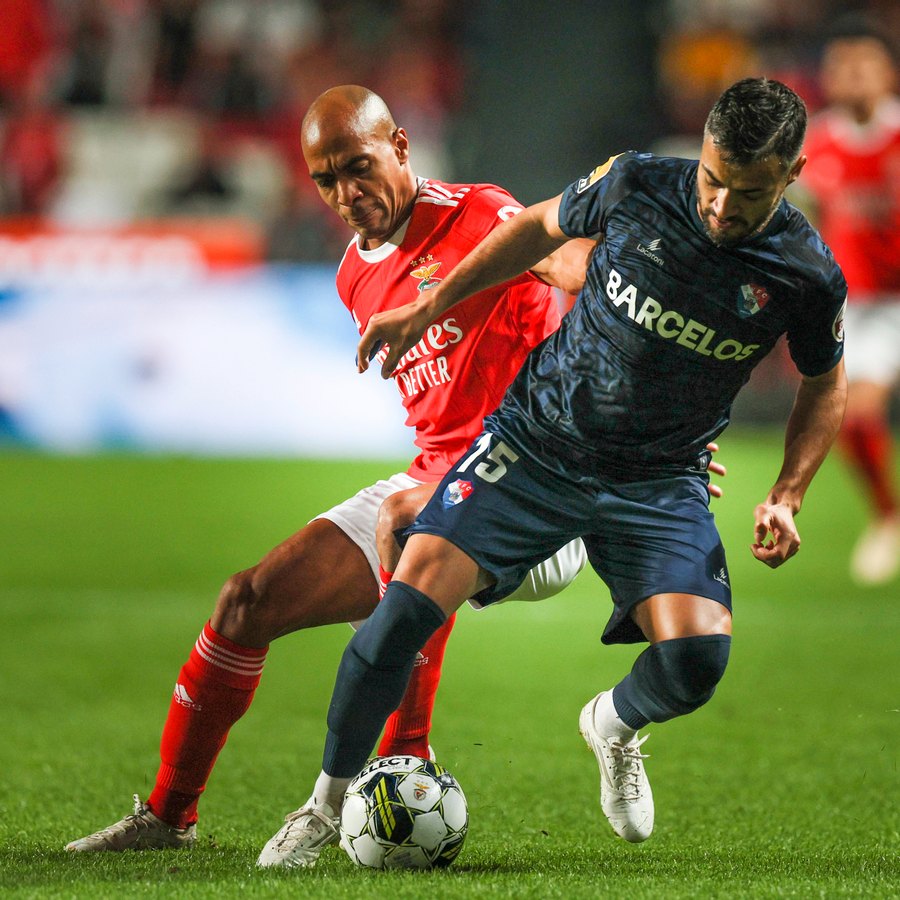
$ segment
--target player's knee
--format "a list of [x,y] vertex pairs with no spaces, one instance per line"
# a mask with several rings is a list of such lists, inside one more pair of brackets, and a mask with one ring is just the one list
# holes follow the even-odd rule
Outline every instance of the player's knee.
[[726,669],[730,651],[731,639],[729,635],[715,634],[682,638],[659,642],[651,648],[656,657],[661,676],[661,682],[665,684],[671,706],[679,714],[686,714],[705,704],[712,696]]
[[385,498],[379,509],[376,528],[376,536],[379,543],[383,541],[393,542],[395,532],[410,525],[415,519],[421,504],[412,502],[407,496],[408,492],[402,491]]
[[353,637],[348,648],[361,664],[377,669],[397,669],[412,663],[416,654],[434,632],[445,620],[445,616],[438,606],[424,594],[405,584],[394,581],[390,586],[383,599],[369,618]]
[[384,499],[379,509],[377,527],[380,532],[391,533],[398,528],[410,524],[414,518],[414,513],[409,509],[409,505],[402,491],[391,495]]
[[224,635],[239,643],[250,643],[269,642],[281,632],[277,603],[273,603],[265,584],[255,567],[233,574],[220,589],[214,617]]

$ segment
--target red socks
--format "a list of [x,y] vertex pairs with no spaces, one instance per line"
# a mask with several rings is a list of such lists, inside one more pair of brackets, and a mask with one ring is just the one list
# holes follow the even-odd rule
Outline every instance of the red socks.
[[848,417],[844,422],[840,435],[841,449],[861,475],[880,517],[888,516],[897,512],[898,503],[892,475],[893,460],[891,435],[887,421],[877,417]]
[[[446,644],[456,619],[455,612],[431,637],[417,656],[409,684],[400,705],[387,721],[382,739],[378,748],[378,756],[385,756],[401,754],[418,756],[427,759],[429,755],[429,735],[433,708],[439,683]],[[379,595],[383,597],[384,589],[393,575],[380,568]]]
[[[196,821],[198,801],[231,727],[248,709],[260,680],[267,649],[242,647],[217,634],[207,622],[179,675],[161,739],[161,764],[147,804],[156,816],[172,826],[182,828]],[[455,621],[455,613],[430,638],[417,658],[409,686],[399,707],[388,720],[378,755],[408,754],[428,758],[428,736],[446,643]],[[382,592],[392,575],[381,570]]]
[[217,634],[207,622],[178,678],[161,740],[161,765],[148,804],[155,815],[174,827],[182,828],[196,821],[198,800],[231,727],[248,708],[260,679],[267,649],[242,647]]

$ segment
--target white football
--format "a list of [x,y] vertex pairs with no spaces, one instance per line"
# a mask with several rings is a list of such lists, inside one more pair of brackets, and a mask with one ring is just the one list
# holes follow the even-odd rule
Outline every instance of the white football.
[[463,846],[468,826],[468,814],[465,796],[455,778],[441,766],[428,760],[412,756],[392,756],[372,759],[349,785],[341,815],[340,844],[357,865],[373,868],[426,868],[447,866],[456,858]]

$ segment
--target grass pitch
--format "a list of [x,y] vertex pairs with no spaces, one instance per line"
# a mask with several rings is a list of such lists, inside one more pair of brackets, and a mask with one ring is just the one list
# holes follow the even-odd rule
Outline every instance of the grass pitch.
[[728,552],[735,597],[735,638],[729,670],[712,703],[692,716],[651,728],[649,771],[657,803],[657,831],[648,843],[634,847],[614,838],[598,807],[595,762],[577,732],[577,714],[584,701],[626,673],[638,648],[603,648],[598,641],[609,610],[608,592],[593,574],[584,574],[565,594],[544,603],[462,612],[448,652],[433,738],[441,762],[457,775],[469,798],[471,824],[466,848],[450,870],[432,873],[373,873],[354,869],[340,850],[328,851],[312,872],[259,872],[253,866],[260,847],[307,794],[319,767],[325,713],[347,628],[334,626],[276,641],[255,704],[231,734],[202,803],[199,846],[190,853],[66,855],[64,843],[129,813],[131,793],[148,794],[155,773],[159,735],[174,680],[226,576],[247,565],[317,512],[401,464],[232,461],[129,457],[61,458],[8,452],[0,456],[4,503],[0,506],[3,736],[0,740],[0,892],[9,897],[538,897],[900,897],[900,777],[897,772],[900,737],[900,584],[866,591],[853,587],[846,573],[850,545],[863,521],[862,504],[838,460],[827,461],[798,520],[804,545],[798,558],[774,573],[750,557],[752,507],[763,497],[778,467],[780,437],[771,433],[728,433],[720,455],[731,471],[715,509]]

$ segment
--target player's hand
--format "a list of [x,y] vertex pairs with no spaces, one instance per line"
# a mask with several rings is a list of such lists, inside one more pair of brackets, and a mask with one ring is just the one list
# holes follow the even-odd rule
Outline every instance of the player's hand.
[[792,509],[784,503],[771,503],[767,501],[757,506],[754,513],[755,519],[754,542],[751,546],[751,551],[756,558],[772,568],[778,567],[797,553],[801,542],[796,528]]
[[[717,462],[711,460],[708,466],[708,471],[720,477],[724,477],[728,474],[725,466]],[[721,498],[724,492],[721,486],[711,482],[708,485],[708,491],[711,496],[717,498]],[[706,449],[713,453],[719,452],[719,444],[711,442],[706,445]]]
[[391,376],[405,353],[419,341],[432,320],[430,309],[419,299],[404,306],[372,315],[360,339],[357,350],[357,365],[359,374],[366,371],[372,358],[382,349],[387,352],[382,364],[381,375],[385,380]]

